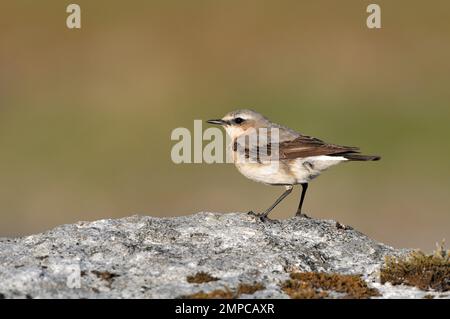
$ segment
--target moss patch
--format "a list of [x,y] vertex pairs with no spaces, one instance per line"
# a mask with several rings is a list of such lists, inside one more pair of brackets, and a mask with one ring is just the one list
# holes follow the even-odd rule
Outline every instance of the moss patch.
[[201,291],[193,294],[182,296],[183,299],[230,299],[234,298],[235,294],[230,290],[227,288],[223,289],[217,289],[207,293]]
[[187,276],[186,280],[187,280],[188,283],[204,283],[208,282],[215,281],[219,280],[219,278],[214,277],[209,274],[205,272],[197,272],[196,274],[191,276]]
[[347,275],[309,272],[294,272],[290,274],[290,279],[282,283],[281,287],[284,292],[294,299],[317,299],[328,298],[331,292],[335,292],[344,294],[344,298],[355,298],[362,299],[380,295],[378,290],[368,287],[366,282],[356,275]]
[[412,252],[409,256],[401,258],[389,257],[386,258],[385,266],[381,268],[380,277],[381,283],[389,282],[395,285],[403,284],[417,287],[423,290],[433,289],[441,292],[450,290],[450,260],[449,251],[445,250],[442,243],[432,255],[427,255],[420,251]]
[[254,283],[252,284],[240,284],[237,288],[232,290],[227,287],[223,289],[217,289],[207,293],[202,291],[189,295],[182,296],[182,298],[187,299],[232,299],[240,297],[243,294],[253,294],[257,291],[266,289],[261,283]]
[[237,295],[239,296],[243,294],[253,294],[258,291],[266,289],[265,288],[265,286],[263,284],[259,283],[255,283],[253,284],[240,284],[237,289]]
[[282,290],[287,294],[293,299],[321,299],[326,298],[329,296],[327,292],[316,289],[309,284],[298,280],[292,280],[292,279],[284,282],[281,286]]

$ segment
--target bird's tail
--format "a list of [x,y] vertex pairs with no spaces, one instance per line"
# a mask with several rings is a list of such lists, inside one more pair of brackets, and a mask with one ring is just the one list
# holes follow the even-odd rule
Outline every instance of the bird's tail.
[[375,156],[367,155],[356,154],[350,153],[345,154],[339,155],[351,161],[377,161],[381,159],[381,157],[379,156],[373,155]]

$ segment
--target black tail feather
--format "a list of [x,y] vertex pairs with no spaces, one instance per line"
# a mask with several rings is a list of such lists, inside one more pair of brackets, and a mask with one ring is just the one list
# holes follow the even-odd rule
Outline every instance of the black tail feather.
[[375,156],[368,155],[364,155],[352,153],[343,153],[345,154],[341,154],[338,156],[342,156],[351,161],[377,161],[381,159],[381,157],[379,156],[373,155]]

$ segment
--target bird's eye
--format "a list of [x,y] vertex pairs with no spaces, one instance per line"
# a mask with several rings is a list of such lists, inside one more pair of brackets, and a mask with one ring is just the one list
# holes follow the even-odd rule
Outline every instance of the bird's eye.
[[240,124],[244,122],[245,120],[239,117],[234,120],[234,121],[236,124]]

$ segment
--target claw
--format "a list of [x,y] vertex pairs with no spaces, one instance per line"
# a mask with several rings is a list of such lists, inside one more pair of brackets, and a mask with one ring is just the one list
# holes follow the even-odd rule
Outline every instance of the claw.
[[270,220],[267,216],[268,215],[263,214],[259,214],[252,211],[249,211],[247,214],[251,216],[253,216],[263,222],[266,222]]

